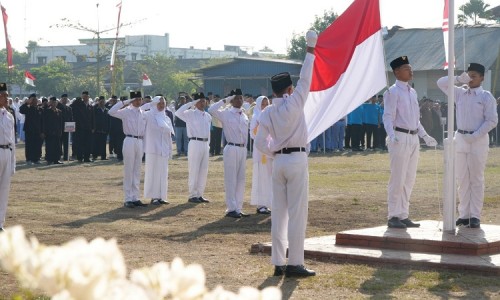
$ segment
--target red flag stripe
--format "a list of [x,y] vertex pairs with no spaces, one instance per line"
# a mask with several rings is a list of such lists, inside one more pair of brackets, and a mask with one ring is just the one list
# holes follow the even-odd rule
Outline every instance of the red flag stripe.
[[11,44],[9,38],[7,28],[8,16],[5,9],[2,4],[2,6],[1,7],[3,19],[5,36],[6,44],[7,56],[7,60],[8,68],[10,69],[14,67],[13,62],[13,52]]
[[[328,88],[334,85],[347,68],[357,45],[361,44],[365,40],[381,29],[381,25],[379,9],[379,1],[367,0],[355,0],[344,13],[340,16],[324,31],[320,35],[315,50],[316,55],[311,86],[311,91],[320,91]],[[359,15],[363,16],[363,22],[359,21]]]

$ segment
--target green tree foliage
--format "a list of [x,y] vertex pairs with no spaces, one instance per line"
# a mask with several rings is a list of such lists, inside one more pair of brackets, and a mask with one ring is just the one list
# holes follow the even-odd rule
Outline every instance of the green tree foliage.
[[460,24],[467,24],[467,21],[470,20],[472,21],[474,25],[481,24],[481,19],[488,20],[493,20],[493,17],[491,13],[488,9],[490,5],[489,4],[485,4],[483,0],[471,0],[465,4],[460,6],[459,9],[462,13],[458,15],[458,20]]
[[[288,58],[291,59],[303,60],[305,56],[306,52],[306,42],[305,37],[303,32],[299,34],[294,34],[290,42],[290,46],[288,50]],[[311,25],[310,30],[315,30],[319,34],[327,28],[338,16],[333,10],[328,11],[324,11],[323,16],[316,16],[314,21]]]
[[72,73],[72,66],[66,62],[62,60],[58,59],[50,62],[48,64],[38,67],[32,68],[30,72],[38,79],[35,81],[37,92],[44,96],[53,95],[58,96],[62,93],[71,91],[75,84],[75,79]]

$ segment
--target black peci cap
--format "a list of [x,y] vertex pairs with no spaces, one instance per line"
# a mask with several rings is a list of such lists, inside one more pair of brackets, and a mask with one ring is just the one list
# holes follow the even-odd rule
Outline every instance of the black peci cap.
[[402,56],[397,58],[392,61],[391,61],[390,65],[392,69],[393,70],[394,70],[399,67],[406,64],[409,64],[409,60],[407,56]]
[[485,67],[482,65],[478,63],[470,63],[468,67],[467,71],[475,71],[479,73],[483,76],[484,76],[485,71]]
[[293,84],[291,78],[290,73],[286,72],[284,72],[275,75],[271,77],[271,83],[272,89],[274,93],[279,93],[283,91],[286,88]]

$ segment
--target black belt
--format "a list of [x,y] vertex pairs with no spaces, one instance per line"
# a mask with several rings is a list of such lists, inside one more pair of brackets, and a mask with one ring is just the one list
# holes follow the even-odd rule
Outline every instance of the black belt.
[[124,136],[138,139],[143,139],[143,137],[141,136],[139,136],[129,135],[128,134]]
[[11,151],[11,145],[9,144],[5,145],[0,145],[0,149],[10,149]]
[[394,130],[396,131],[405,133],[414,135],[417,134],[418,130],[419,129],[415,130],[411,130],[398,127],[395,127]]
[[472,134],[475,132],[473,131],[467,131],[459,129],[458,130],[457,129],[458,133],[465,134]]
[[275,154],[290,154],[294,152],[304,152],[307,150],[303,147],[293,147],[289,148],[283,148],[280,150],[275,152]]
[[204,141],[204,142],[208,141],[208,138],[202,138],[194,137],[190,137],[189,140],[191,140]]
[[228,145],[240,147],[245,147],[245,144],[229,143],[231,142],[227,143]]

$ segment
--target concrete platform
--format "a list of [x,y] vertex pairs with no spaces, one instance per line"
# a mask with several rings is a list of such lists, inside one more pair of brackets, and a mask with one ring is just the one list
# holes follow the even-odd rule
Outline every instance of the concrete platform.
[[[421,228],[410,228],[405,230],[397,229],[390,229],[384,226],[339,232],[336,236],[325,236],[305,239],[305,258],[326,261],[346,260],[367,263],[385,263],[424,266],[434,268],[441,268],[473,271],[498,275],[500,274],[500,226],[494,225],[481,225],[481,229],[460,228],[454,233],[448,233],[442,232],[442,223],[435,221],[420,221]],[[259,243],[251,246],[250,253],[271,253],[271,243]]]

